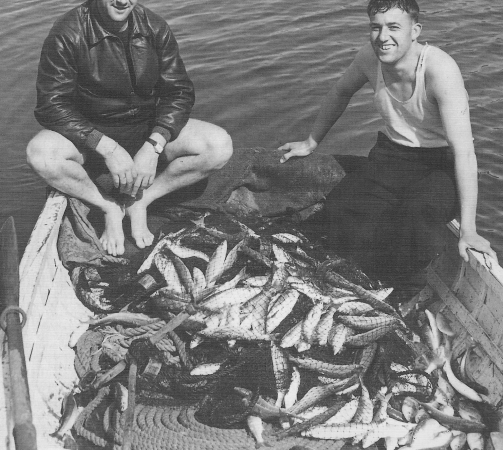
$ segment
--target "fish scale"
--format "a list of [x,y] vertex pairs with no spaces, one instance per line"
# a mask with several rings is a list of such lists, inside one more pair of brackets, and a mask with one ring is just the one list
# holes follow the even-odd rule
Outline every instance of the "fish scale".
[[300,296],[299,292],[293,289],[289,289],[279,295],[277,299],[271,302],[266,319],[266,332],[273,332],[279,325],[290,313],[294,307]]
[[398,324],[397,322],[384,326],[380,326],[367,332],[358,334],[346,338],[345,344],[349,346],[364,346],[376,341],[377,340],[397,328]]
[[331,306],[322,316],[315,330],[314,335],[314,340],[318,342],[322,346],[327,345],[329,332],[332,327],[334,320],[334,314],[337,308],[335,306]]
[[309,312],[306,316],[303,322],[302,327],[302,336],[304,341],[310,344],[314,343],[313,342],[313,335],[314,331],[320,320],[322,315],[324,306],[322,302],[318,302]]
[[337,378],[341,378],[350,376],[361,371],[362,366],[358,364],[335,365],[310,358],[299,358],[289,355],[289,359],[300,367],[309,370],[315,371],[323,375],[330,376]]
[[271,356],[273,368],[274,375],[276,384],[277,396],[276,406],[281,407],[283,403],[283,400],[288,390],[289,386],[289,364],[287,355],[285,351],[278,346],[273,342],[271,342]]
[[396,323],[397,319],[393,317],[389,316],[366,317],[351,315],[343,315],[339,317],[340,321],[346,325],[357,330],[369,331],[376,328],[381,327],[390,326]]
[[350,330],[347,326],[342,323],[334,323],[334,324],[328,336],[328,340],[333,350],[333,354],[336,355],[340,352],[345,342]]

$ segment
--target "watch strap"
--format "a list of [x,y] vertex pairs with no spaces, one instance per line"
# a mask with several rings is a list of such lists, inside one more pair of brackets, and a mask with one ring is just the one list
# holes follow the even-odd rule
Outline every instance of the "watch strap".
[[149,137],[149,138],[146,139],[146,142],[150,143],[154,148],[154,150],[157,154],[161,154],[163,151],[163,147],[160,143]]

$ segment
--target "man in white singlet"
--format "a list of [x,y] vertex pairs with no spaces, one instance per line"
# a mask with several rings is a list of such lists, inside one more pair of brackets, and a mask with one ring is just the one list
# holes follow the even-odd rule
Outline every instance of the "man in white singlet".
[[379,133],[377,142],[362,167],[347,175],[328,196],[326,206],[330,229],[330,239],[334,250],[343,256],[352,258],[369,272],[394,274],[411,272],[424,268],[441,249],[444,224],[460,213],[459,253],[466,261],[468,247],[498,259],[489,242],[478,234],[476,229],[477,181],[477,166],[470,121],[468,100],[460,70],[454,60],[441,49],[417,42],[422,28],[418,20],[419,8],[415,0],[370,0],[367,10],[370,21],[370,42],[360,49],[353,62],[324,98],[310,136],[304,141],[287,143],[279,148],[286,151],[280,162],[286,162],[289,158],[306,156],[313,152],[346,108],[353,95],[369,82],[374,90],[374,104],[385,121],[385,131]]

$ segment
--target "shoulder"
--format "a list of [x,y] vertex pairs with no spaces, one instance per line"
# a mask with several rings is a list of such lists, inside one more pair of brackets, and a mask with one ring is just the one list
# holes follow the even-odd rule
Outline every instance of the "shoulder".
[[159,34],[157,33],[165,34],[171,32],[170,28],[166,20],[161,16],[143,5],[138,3],[134,9],[135,13],[140,21],[149,27],[154,34]]
[[450,82],[454,76],[456,78],[461,77],[461,73],[459,67],[454,59],[447,53],[438,47],[430,46],[429,47],[425,62],[426,64],[425,74],[426,72],[427,81],[438,83],[443,83]]
[[376,75],[378,60],[370,43],[366,43],[363,47],[362,46],[355,57],[353,64],[359,72],[366,76],[367,79],[373,84],[374,79]]
[[74,41],[82,35],[82,27],[86,16],[89,12],[88,1],[70,10],[58,18],[54,23],[49,33],[48,38],[70,38]]

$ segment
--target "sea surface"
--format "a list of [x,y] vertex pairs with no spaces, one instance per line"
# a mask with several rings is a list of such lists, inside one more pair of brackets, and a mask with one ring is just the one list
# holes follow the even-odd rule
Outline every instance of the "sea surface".
[[[368,39],[368,21],[363,0],[215,0],[211,1],[195,0],[176,1],[146,0],[142,3],[166,19],[177,37],[183,59],[196,88],[196,103],[192,117],[212,122],[228,130],[236,147],[260,147],[274,148],[285,142],[305,139],[309,131],[323,96],[349,64],[357,51]],[[503,259],[503,151],[503,2],[493,0],[421,0],[423,30],[420,40],[444,49],[456,60],[461,69],[470,98],[471,116],[479,167],[478,227]],[[35,87],[37,68],[42,43],[55,19],[81,2],[58,0],[10,0],[4,3],[0,16],[0,220],[14,216],[18,233],[19,247],[23,249],[44,203],[45,186],[26,164],[25,149],[31,137],[41,129],[33,115],[36,98]],[[370,88],[366,87],[354,97],[348,109],[317,150],[326,153],[367,155],[382,124],[373,108]]]

